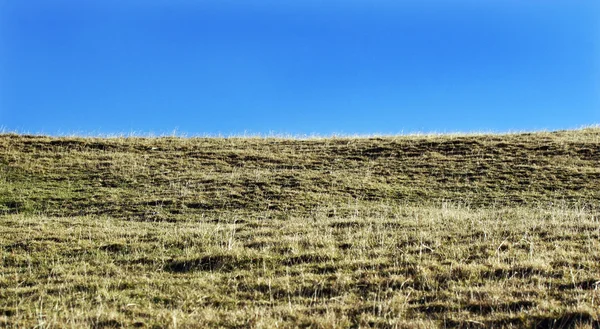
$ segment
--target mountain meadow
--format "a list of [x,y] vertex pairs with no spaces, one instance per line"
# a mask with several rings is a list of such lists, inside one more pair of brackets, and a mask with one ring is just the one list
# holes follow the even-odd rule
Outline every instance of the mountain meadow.
[[600,127],[564,131],[497,134],[468,134],[302,138],[259,137],[195,138],[169,137],[55,137],[0,133],[0,327],[11,328],[581,328],[600,328]]

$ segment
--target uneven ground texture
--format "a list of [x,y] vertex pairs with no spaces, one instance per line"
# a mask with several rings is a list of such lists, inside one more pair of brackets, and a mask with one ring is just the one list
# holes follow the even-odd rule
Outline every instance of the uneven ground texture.
[[467,135],[297,139],[265,138],[61,138],[0,134],[0,327],[75,328],[166,328],[242,327],[257,328],[600,328],[600,127],[573,131],[500,135]]

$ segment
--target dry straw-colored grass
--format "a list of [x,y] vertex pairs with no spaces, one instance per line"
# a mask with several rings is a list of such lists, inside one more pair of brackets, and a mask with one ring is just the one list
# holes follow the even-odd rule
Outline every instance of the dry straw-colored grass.
[[0,134],[0,327],[77,328],[85,327],[198,328],[210,327],[289,328],[600,328],[600,128],[529,134],[297,139],[265,138],[56,138]]

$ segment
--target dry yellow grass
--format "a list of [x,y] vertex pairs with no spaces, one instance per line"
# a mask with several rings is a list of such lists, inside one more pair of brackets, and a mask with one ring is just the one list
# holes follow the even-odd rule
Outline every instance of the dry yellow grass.
[[596,328],[600,327],[600,128],[574,131],[504,135],[390,137],[365,139],[329,138],[303,140],[267,138],[195,139],[167,138],[54,138],[38,136],[1,135],[0,145],[0,327],[75,328],[88,327],[195,328],[214,327],[239,328]]

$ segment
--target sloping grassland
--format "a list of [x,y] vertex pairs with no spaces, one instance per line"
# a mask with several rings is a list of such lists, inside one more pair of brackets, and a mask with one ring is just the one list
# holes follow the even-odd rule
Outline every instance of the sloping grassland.
[[161,327],[197,328],[212,327],[241,328],[600,328],[600,127],[571,131],[499,135],[402,136],[379,138],[323,138],[306,140],[271,138],[62,138],[0,134],[0,327],[78,328]]

